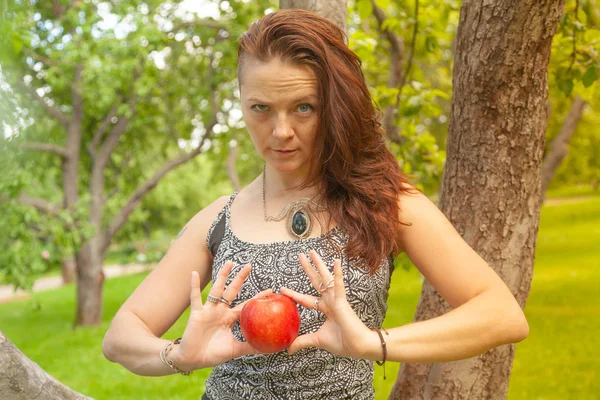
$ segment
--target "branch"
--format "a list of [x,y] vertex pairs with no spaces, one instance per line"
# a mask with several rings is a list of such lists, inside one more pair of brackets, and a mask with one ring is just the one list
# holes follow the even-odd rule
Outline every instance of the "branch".
[[63,126],[67,127],[70,121],[69,117],[57,108],[46,103],[45,97],[38,95],[36,90],[32,87],[28,86],[20,80],[18,80],[18,85],[31,95],[34,99],[40,103],[47,112],[60,122]]
[[58,66],[70,65],[62,61],[58,60],[54,60],[42,55],[35,52],[28,48],[24,49],[25,54],[38,61],[43,63],[47,65]]
[[[567,71],[567,73],[569,73],[574,65],[576,60],[576,54],[578,53],[577,46],[577,27],[573,27],[572,38],[572,48],[573,46],[571,61]],[[579,8],[579,0],[575,0],[575,11],[574,9],[575,20],[579,22],[578,14]]]
[[215,70],[212,64],[214,57],[212,54],[209,60],[207,79],[210,83],[211,91],[210,101],[212,114],[210,121],[203,136],[194,150],[168,161],[149,179],[138,187],[132,194],[120,211],[113,219],[105,231],[101,249],[107,249],[112,238],[125,223],[132,212],[146,194],[150,192],[167,173],[197,156],[201,153],[204,143],[212,138],[214,126],[218,123],[217,114],[217,87],[214,81],[214,74]]
[[542,191],[542,196],[545,197],[545,193],[551,182],[556,171],[568,153],[569,143],[583,115],[587,102],[580,97],[578,95],[573,101],[569,112],[559,132],[550,145],[550,149],[543,161],[541,169]]
[[53,153],[57,154],[63,158],[67,158],[68,154],[66,148],[61,146],[43,143],[33,142],[19,144],[19,148],[27,150],[40,151]]
[[0,398],[7,399],[17,399],[21,398],[34,399],[66,399],[81,400],[90,398],[72,390],[55,379],[27,357],[8,339],[4,333],[0,331],[0,370],[3,371],[2,382],[0,386]]
[[396,104],[399,104],[400,99],[402,90],[405,85],[407,77],[409,75],[412,64],[416,42],[416,38],[418,33],[419,21],[419,0],[415,0],[415,21],[413,29],[413,33],[410,46],[409,58],[406,64],[406,68],[399,86],[399,90],[397,95]]
[[61,209],[60,207],[44,199],[39,198],[31,197],[22,192],[17,200],[20,204],[32,206],[41,211],[56,217],[59,217],[59,212]]
[[205,19],[196,19],[193,21],[187,22],[183,22],[174,26],[172,31],[176,31],[188,28],[193,28],[198,26],[209,27],[209,28],[222,29],[226,30],[226,26],[221,23],[217,21]]
[[[391,46],[390,57],[391,57],[390,66],[390,70],[387,85],[390,88],[398,87],[399,83],[403,80],[402,73],[402,62],[404,55],[404,41],[398,34],[388,29],[383,29],[383,22],[387,19],[384,12],[375,2],[375,0],[371,0],[373,7],[373,13],[379,24],[380,31],[385,34]],[[399,144],[407,139],[398,134],[398,129],[395,125],[394,120],[395,115],[394,110],[394,105],[390,103],[384,112],[383,126],[389,139],[393,142]],[[399,98],[397,96],[396,108],[397,110]]]
[[96,151],[106,131],[110,125],[112,118],[116,116],[118,109],[118,105],[115,105],[109,112],[105,117],[96,131],[91,142],[87,148],[89,154],[94,158],[96,157]]
[[124,224],[129,216],[134,210],[144,196],[153,189],[166,174],[178,166],[183,164],[190,160],[202,152],[201,148],[205,141],[209,139],[212,135],[212,130],[217,123],[211,125],[207,128],[207,132],[200,142],[198,146],[191,152],[183,155],[167,162],[148,180],[137,188],[130,197],[124,206],[111,222],[105,232],[102,248],[106,249],[110,243],[111,239]]

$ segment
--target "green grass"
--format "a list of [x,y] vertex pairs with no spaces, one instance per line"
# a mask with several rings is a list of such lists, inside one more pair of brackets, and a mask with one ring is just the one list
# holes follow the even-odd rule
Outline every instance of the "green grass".
[[555,188],[548,189],[546,193],[546,198],[557,198],[579,196],[600,196],[600,189],[595,190],[592,185],[580,185],[573,184],[569,185],[563,185],[559,187]]
[[[525,312],[530,324],[530,336],[518,344],[509,389],[509,399],[597,399],[600,388],[597,372],[600,368],[600,352],[597,345],[600,332],[600,304],[597,293],[600,273],[600,197],[591,197],[587,201],[543,207],[532,287]],[[105,281],[103,321],[101,327],[73,329],[75,290],[73,286],[36,294],[32,299],[0,305],[0,328],[24,353],[57,379],[76,390],[98,399],[182,399],[199,398],[209,371],[197,371],[189,377],[176,375],[154,378],[136,376],[123,368],[104,359],[101,350],[101,340],[114,313],[143,278],[143,273]],[[419,298],[421,283],[417,271],[397,269],[392,278],[388,314],[384,326],[391,327],[411,322]],[[383,380],[382,368],[376,366],[375,387],[378,399],[386,399],[399,369],[399,363],[386,363],[387,380]],[[187,317],[187,312],[164,337],[177,338],[183,331]]]

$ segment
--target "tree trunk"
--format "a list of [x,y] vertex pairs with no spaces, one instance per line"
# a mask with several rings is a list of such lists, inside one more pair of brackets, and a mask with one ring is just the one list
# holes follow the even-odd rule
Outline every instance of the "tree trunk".
[[100,238],[97,234],[89,241],[83,244],[76,256],[77,266],[77,311],[76,315],[75,326],[82,326],[99,325],[101,322],[102,310],[102,291],[104,278],[104,274],[102,270],[102,264],[104,257],[99,246]]
[[36,400],[91,399],[65,386],[49,375],[35,363],[29,359],[0,331],[0,398],[4,400],[23,400],[38,399]]
[[329,1],[307,0],[280,0],[280,9],[296,8],[311,11],[333,22],[346,32],[347,8],[347,0],[333,0]]
[[578,95],[573,101],[569,112],[562,126],[560,131],[550,145],[550,149],[543,161],[541,176],[542,184],[542,194],[544,197],[548,187],[553,178],[556,171],[568,153],[568,147],[572,136],[576,129],[578,124],[582,117],[587,102],[580,97]]
[[[530,290],[541,200],[540,168],[543,154],[546,127],[547,71],[552,39],[564,6],[564,0],[502,0],[483,2],[463,0],[460,16],[453,81],[454,92],[447,147],[447,157],[442,183],[440,208],[471,247],[480,254],[505,282],[523,309]],[[403,363],[389,399],[505,399],[516,345],[512,344],[498,347],[481,355],[460,361],[441,363]],[[414,321],[430,320],[449,311],[450,307],[429,283],[425,280]]]
[[70,257],[63,259],[61,263],[61,269],[62,281],[63,285],[69,284],[75,281],[76,275],[76,264],[74,258]]

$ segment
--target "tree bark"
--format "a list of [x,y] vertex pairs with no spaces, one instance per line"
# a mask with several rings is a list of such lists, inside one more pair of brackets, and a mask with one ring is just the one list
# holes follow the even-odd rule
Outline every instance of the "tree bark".
[[81,400],[90,398],[72,390],[59,382],[48,374],[35,363],[28,358],[0,331],[0,398],[4,400],[27,400],[31,399],[44,400],[72,399]]
[[329,1],[307,0],[280,0],[280,9],[286,9],[293,8],[311,11],[333,22],[346,32],[347,8],[347,0],[333,0]]
[[550,145],[550,149],[543,161],[541,176],[542,184],[542,194],[544,197],[549,185],[553,178],[556,171],[568,153],[568,146],[573,134],[576,129],[578,124],[582,117],[587,102],[580,97],[578,95],[573,101],[569,112],[562,126],[560,131]]
[[69,284],[74,282],[76,278],[76,268],[75,259],[71,257],[63,259],[61,263],[61,273],[63,285]]
[[[480,254],[505,282],[523,309],[530,290],[541,200],[540,168],[543,154],[546,127],[547,71],[552,39],[564,6],[564,1],[544,0],[500,0],[489,2],[466,0],[462,4],[458,32],[453,82],[454,92],[447,147],[447,158],[442,183],[440,208],[471,247]],[[479,356],[450,363],[403,363],[389,399],[506,399],[515,348],[513,344],[498,347]],[[450,306],[425,280],[414,321],[430,319],[450,311]]]
[[102,236],[97,234],[87,242],[82,245],[76,255],[77,271],[77,303],[76,318],[74,322],[74,326],[90,326],[101,324],[102,308],[102,292],[104,277],[102,266],[104,255],[100,250],[100,244],[102,241]]

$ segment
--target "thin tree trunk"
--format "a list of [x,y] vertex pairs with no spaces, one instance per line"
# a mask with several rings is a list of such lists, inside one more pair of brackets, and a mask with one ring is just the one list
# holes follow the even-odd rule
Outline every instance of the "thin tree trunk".
[[101,322],[102,310],[102,299],[104,275],[102,268],[102,264],[104,259],[104,255],[100,250],[101,236],[95,235],[91,240],[83,244],[76,255],[77,269],[77,309],[75,322],[75,326],[84,326],[99,325]]
[[[564,6],[564,1],[546,0],[500,0],[489,2],[464,0],[461,8],[453,82],[454,92],[447,147],[447,157],[442,184],[440,208],[471,247],[480,254],[505,282],[523,309],[530,290],[541,200],[540,172],[546,127],[547,71],[552,39]],[[389,399],[505,399],[516,345],[512,344],[498,347],[479,356],[450,363],[403,363]],[[414,321],[427,320],[448,312],[451,308],[429,283],[425,280]]]
[[309,0],[279,0],[280,9],[296,8],[311,11],[333,22],[346,32],[347,8],[347,0],[333,0],[329,1]]
[[560,131],[550,145],[550,149],[543,161],[541,176],[542,182],[542,193],[544,197],[549,185],[553,178],[556,171],[568,153],[568,146],[573,134],[576,129],[578,124],[582,117],[587,102],[580,97],[578,95],[573,101],[569,112],[562,126]]
[[75,259],[71,257],[63,259],[61,263],[61,272],[63,286],[74,282],[76,278],[76,266]]
[[48,374],[35,363],[28,358],[0,331],[0,399],[7,400],[28,400],[32,399],[43,400],[59,400],[68,399],[81,400],[90,398],[72,390],[59,382]]

